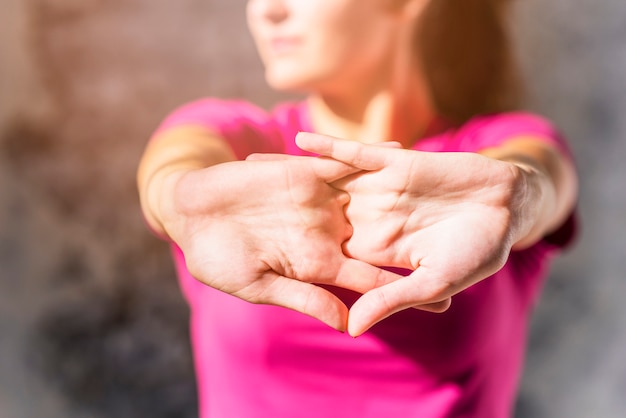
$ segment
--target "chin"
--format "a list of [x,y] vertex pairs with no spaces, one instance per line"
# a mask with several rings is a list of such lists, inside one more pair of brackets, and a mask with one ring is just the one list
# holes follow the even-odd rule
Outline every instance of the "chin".
[[294,71],[294,69],[279,71],[276,69],[266,69],[265,74],[266,83],[273,89],[277,91],[284,92],[309,93],[316,90],[316,77],[314,77],[310,74],[302,74],[301,71]]
[[272,77],[266,76],[266,82],[271,89],[281,92],[294,92],[298,93],[311,91],[304,83],[303,83],[288,77],[278,77],[274,76]]

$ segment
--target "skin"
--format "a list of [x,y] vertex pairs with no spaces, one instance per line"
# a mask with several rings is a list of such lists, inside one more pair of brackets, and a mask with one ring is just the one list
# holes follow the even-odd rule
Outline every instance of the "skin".
[[348,309],[336,296],[313,283],[337,286],[363,293],[383,283],[396,279],[396,275],[343,254],[341,246],[352,233],[352,227],[344,216],[344,208],[350,197],[329,184],[359,170],[351,166],[327,159],[299,157],[281,161],[237,161],[221,140],[196,127],[184,127],[169,132],[149,145],[139,171],[139,185],[145,187],[140,195],[147,221],[154,231],[175,242],[183,251],[190,273],[205,284],[253,303],[271,304],[286,307],[316,318],[337,330],[344,331],[348,320]]
[[434,116],[428,90],[413,51],[413,31],[416,19],[425,4],[424,0],[336,0],[332,1],[274,0],[249,0],[247,10],[247,21],[265,67],[266,79],[269,85],[278,90],[307,92],[311,118],[317,131],[336,136],[371,143],[397,138],[402,141],[417,137]]
[[466,153],[428,153],[402,149],[383,148],[317,135],[300,133],[296,141],[301,148],[345,162],[364,171],[335,182],[334,186],[349,193],[351,198],[346,214],[355,231],[343,247],[346,254],[375,265],[389,265],[415,270],[412,274],[376,288],[364,294],[351,308],[348,330],[351,335],[359,335],[377,322],[400,310],[413,307],[441,313],[450,306],[452,296],[503,268],[511,250],[527,247],[558,226],[569,212],[575,193],[574,174],[571,166],[552,148],[532,137],[513,138],[500,148],[487,150],[485,155]]
[[[409,39],[424,1],[358,0],[307,1],[295,0],[250,0],[247,11],[249,25],[266,68],[266,79],[276,89],[306,91],[314,129],[334,136],[300,134],[297,139],[299,147],[325,156],[320,158],[256,154],[238,162],[226,143],[219,136],[196,126],[179,127],[159,134],[148,146],[138,169],[138,183],[143,211],[152,230],[181,246],[191,273],[202,282],[253,303],[270,303],[297,310],[356,336],[394,312],[411,307],[442,313],[450,305],[452,296],[501,268],[511,250],[530,246],[563,222],[574,205],[577,181],[571,163],[559,151],[534,138],[511,138],[502,145],[479,154],[434,154],[407,150],[426,128],[436,114]],[[332,284],[364,293],[350,311],[332,294],[311,283]],[[392,265],[416,270],[407,279],[380,269],[376,265]],[[393,137],[398,142],[379,145]]]

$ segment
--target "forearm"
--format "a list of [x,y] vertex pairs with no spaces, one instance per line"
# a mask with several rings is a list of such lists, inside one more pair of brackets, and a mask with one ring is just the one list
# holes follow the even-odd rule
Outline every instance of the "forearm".
[[577,196],[577,177],[571,161],[551,146],[532,138],[519,138],[507,142],[501,147],[486,150],[483,154],[492,158],[513,163],[519,170],[521,177],[517,206],[519,210],[517,222],[518,227],[517,234],[514,238],[514,249],[523,249],[533,244],[560,226],[571,212]]
[[204,168],[224,162],[235,160],[235,156],[231,149],[223,140],[200,127],[190,126],[185,126],[166,131],[153,139],[148,145],[140,161],[137,174],[137,181],[142,211],[147,222],[154,232],[166,238],[169,237],[163,226],[163,216],[167,213],[171,213],[174,199],[174,193],[176,185],[181,176],[190,171]]

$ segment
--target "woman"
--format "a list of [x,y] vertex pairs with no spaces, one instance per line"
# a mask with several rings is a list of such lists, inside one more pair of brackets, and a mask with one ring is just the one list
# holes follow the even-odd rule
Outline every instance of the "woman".
[[551,258],[570,239],[577,180],[564,143],[545,119],[516,110],[517,91],[502,23],[503,1],[403,0],[249,0],[247,9],[248,23],[265,66],[267,83],[278,90],[307,92],[307,101],[279,105],[269,114],[245,102],[205,99],[182,107],[165,120],[149,144],[139,167],[138,182],[143,211],[152,230],[171,242],[182,287],[191,307],[192,335],[202,417],[357,417],[509,417],[523,360],[527,319]]

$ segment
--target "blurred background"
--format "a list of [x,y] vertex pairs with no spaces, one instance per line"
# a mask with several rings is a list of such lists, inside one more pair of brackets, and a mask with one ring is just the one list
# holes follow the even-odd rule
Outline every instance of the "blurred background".
[[[265,88],[261,67],[245,27],[243,0],[0,0],[0,418],[45,417],[192,417],[197,414],[195,387],[188,340],[187,309],[178,289],[166,245],[147,233],[140,215],[134,182],[137,161],[151,132],[167,112],[183,102],[203,96],[244,97],[267,107],[282,97]],[[532,323],[529,352],[515,417],[626,417],[626,272],[626,18],[626,4],[621,0],[526,0],[515,2],[514,35],[529,86],[531,108],[553,119],[572,142],[581,178],[580,211],[584,232],[575,248],[555,264]]]

